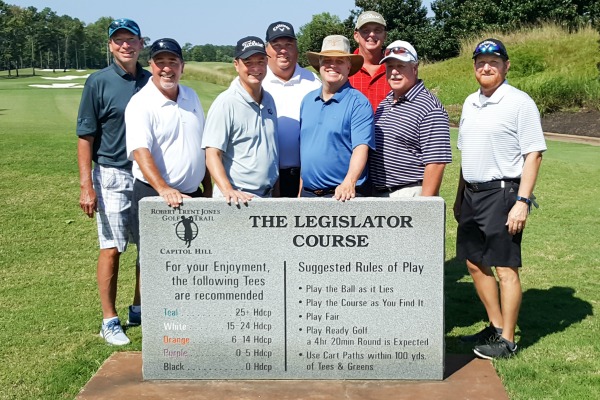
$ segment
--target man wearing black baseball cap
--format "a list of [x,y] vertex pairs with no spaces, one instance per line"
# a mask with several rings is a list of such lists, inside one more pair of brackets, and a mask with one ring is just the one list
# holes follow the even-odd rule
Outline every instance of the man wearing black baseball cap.
[[[138,62],[139,54],[143,46],[140,28],[136,22],[130,19],[123,18],[112,21],[108,28],[108,46],[114,60],[111,65],[90,75],[85,84],[79,108],[76,132],[78,136],[78,160],[80,180],[80,208],[92,219],[96,211],[100,248],[97,266],[97,281],[103,316],[103,321],[100,335],[110,345],[124,345],[129,343],[129,339],[123,331],[116,309],[117,284],[120,256],[126,249],[130,232],[130,212],[133,178],[131,171],[132,164],[126,157],[124,112],[129,99],[149,81],[150,73],[144,70]],[[129,307],[129,326],[141,324],[139,269],[136,273],[136,281],[133,305]]]
[[[517,350],[515,332],[522,296],[519,271],[522,265],[521,254],[521,243],[524,229],[533,199],[533,191],[544,151],[546,146],[541,126],[539,112],[533,100],[525,93],[509,85],[505,79],[510,67],[509,57],[505,46],[499,39],[489,38],[478,43],[473,53],[475,77],[480,86],[479,90],[467,97],[463,105],[457,145],[462,154],[461,172],[454,211],[458,223],[457,242],[457,257],[465,260],[478,294],[486,309],[489,325],[476,334],[462,337],[461,341],[475,345],[473,351],[478,357],[489,359],[511,357]],[[495,268],[498,280],[491,268]]]
[[207,165],[214,180],[213,197],[224,197],[227,203],[246,204],[253,197],[272,197],[278,178],[278,147],[276,134],[277,124],[277,114],[272,96],[262,88],[261,84],[266,75],[267,65],[267,55],[264,42],[259,37],[249,36],[239,40],[236,45],[234,65],[238,75],[229,88],[217,97],[208,112],[202,147],[206,149]]
[[300,150],[299,146],[300,128],[300,104],[305,95],[321,86],[321,82],[315,74],[298,65],[298,51],[297,42],[293,27],[290,23],[279,21],[269,25],[266,32],[268,63],[267,75],[262,83],[263,88],[273,96],[277,110],[278,118],[278,138],[280,154],[279,160],[279,188],[281,197],[297,197],[300,189]]
[[[177,208],[188,198],[213,196],[210,175],[206,170],[205,155],[201,147],[204,123],[204,113],[198,97],[194,90],[179,83],[184,67],[184,62],[180,45],[174,39],[164,38],[155,41],[150,48],[152,79],[141,91],[132,98],[126,109],[125,117],[127,128],[127,155],[133,162],[133,174],[135,178],[132,205],[132,211],[134,222],[134,239],[140,251],[138,204],[142,198],[150,196],[161,196],[170,207]],[[201,183],[204,190],[199,189]]]

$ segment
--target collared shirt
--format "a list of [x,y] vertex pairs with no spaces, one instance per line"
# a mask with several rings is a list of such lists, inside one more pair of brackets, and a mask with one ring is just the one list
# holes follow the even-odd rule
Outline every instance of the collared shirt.
[[541,125],[539,112],[534,102],[526,93],[511,86],[505,81],[491,96],[482,102],[480,95],[480,90],[468,96],[463,105],[457,146],[461,150],[462,160],[462,170],[465,180],[470,183],[477,183],[506,178],[520,178],[523,168],[525,155],[535,151],[546,151],[546,146]]
[[271,94],[274,99],[277,111],[278,123],[279,167],[283,169],[295,167],[300,167],[300,151],[299,147],[300,135],[300,125],[299,121],[300,113],[300,105],[302,100],[306,94],[321,87],[321,83],[315,74],[297,65],[291,79],[286,82],[280,79],[268,68],[266,76],[262,83],[263,88]]
[[136,67],[136,76],[133,77],[114,63],[107,67],[90,75],[85,83],[79,108],[76,131],[78,136],[94,136],[92,159],[95,163],[101,165],[122,168],[131,168],[131,161],[127,159],[124,115],[125,109],[132,96],[140,90],[148,81],[151,76],[150,72],[143,69],[139,63]]
[[[139,148],[145,148],[149,150],[156,165],[161,175],[169,186],[185,193],[192,193],[197,191],[206,171],[205,162],[205,152],[201,149],[204,121],[204,113],[197,95],[191,88],[180,85],[177,101],[173,101],[165,97],[154,84],[151,79],[146,86],[130,100],[125,112],[125,120],[127,131],[127,152],[129,159],[133,161],[133,151]],[[144,182],[149,183],[143,175],[139,165],[134,160],[132,172],[135,178]]]
[[372,151],[369,157],[370,176],[374,186],[379,187],[389,187],[407,184],[422,180],[426,164],[434,163],[450,163],[452,159],[448,116],[439,99],[426,89],[421,79],[403,97],[394,102],[393,91],[382,101],[375,115],[375,129],[376,151]]
[[[301,136],[300,141],[301,163],[301,175],[304,187],[313,190],[329,188],[333,188],[341,184],[347,174],[352,153],[355,147],[364,143],[374,150],[375,144],[373,133],[373,113],[370,104],[365,96],[347,82],[326,102],[321,97],[321,88],[311,92],[303,99],[300,111]],[[367,176],[368,167],[365,167],[356,186],[363,184]]]
[[[374,75],[370,75],[368,71],[363,67],[355,74],[349,77],[350,84],[366,96],[371,104],[374,113],[380,103],[391,90],[386,78],[386,68],[384,64],[381,64]],[[359,49],[355,49],[354,54],[359,54]]]
[[237,77],[229,87],[216,98],[209,110],[205,127],[205,133],[202,144],[203,148],[212,147],[222,151],[222,161],[227,176],[232,186],[237,190],[242,190],[262,196],[266,192],[273,188],[279,176],[279,154],[277,140],[277,112],[273,98],[267,91],[263,90],[262,102],[258,104],[242,86]]

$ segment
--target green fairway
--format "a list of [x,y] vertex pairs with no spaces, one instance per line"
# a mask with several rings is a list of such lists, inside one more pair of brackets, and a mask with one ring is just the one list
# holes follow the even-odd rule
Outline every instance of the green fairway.
[[[77,166],[75,126],[81,89],[40,89],[28,85],[55,83],[83,83],[85,79],[50,81],[39,76],[13,79],[0,75],[0,324],[0,344],[0,399],[72,399],[112,352],[141,350],[141,328],[132,328],[127,332],[133,343],[123,348],[108,347],[98,335],[101,314],[96,285],[97,234],[95,221],[88,219],[79,208],[79,183]],[[548,141],[548,151],[544,156],[536,191],[540,206],[530,217],[524,239],[524,267],[522,273],[524,295],[517,336],[521,350],[513,359],[493,362],[512,399],[597,399],[600,386],[600,239],[600,190],[597,184],[600,167],[600,147]],[[456,224],[451,213],[458,178],[459,154],[454,150],[454,162],[447,167],[441,193],[447,203],[445,296],[446,312],[446,344],[448,353],[470,353],[472,349],[459,344],[458,337],[478,330],[484,326],[485,314],[463,263],[455,260]],[[135,248],[130,248],[124,255],[119,282],[118,311],[124,316],[133,294]],[[206,113],[215,96],[227,87],[191,79],[183,82],[197,90]],[[84,75],[88,72],[62,73],[43,72],[44,76]],[[455,146],[456,130],[452,131]]]

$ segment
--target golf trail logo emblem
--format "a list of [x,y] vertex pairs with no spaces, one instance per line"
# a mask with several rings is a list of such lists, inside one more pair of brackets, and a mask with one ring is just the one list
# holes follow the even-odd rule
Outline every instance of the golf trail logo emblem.
[[180,221],[176,224],[175,229],[177,237],[181,240],[184,241],[188,248],[190,247],[191,243],[198,235],[198,227],[191,216],[189,217],[182,216]]

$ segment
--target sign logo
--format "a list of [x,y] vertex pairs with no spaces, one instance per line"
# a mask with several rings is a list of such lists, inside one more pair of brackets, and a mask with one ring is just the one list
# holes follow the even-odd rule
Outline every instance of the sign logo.
[[188,248],[190,247],[191,243],[198,235],[198,226],[194,221],[192,216],[186,217],[182,216],[180,221],[176,224],[175,229],[176,235],[180,240],[184,241]]

